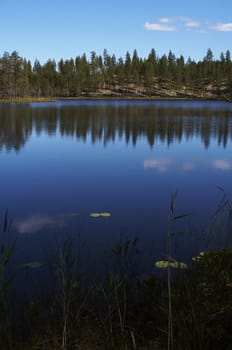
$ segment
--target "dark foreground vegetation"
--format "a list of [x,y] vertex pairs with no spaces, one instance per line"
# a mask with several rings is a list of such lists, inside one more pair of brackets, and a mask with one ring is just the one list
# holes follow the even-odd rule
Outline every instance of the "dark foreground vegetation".
[[[184,263],[175,261],[172,255],[172,243],[175,235],[173,231],[176,220],[182,219],[185,215],[175,215],[175,197],[172,198],[168,220],[167,249],[164,261],[154,264],[154,272],[143,278],[136,273],[136,262],[134,258],[137,253],[137,240],[122,240],[111,253],[111,264],[106,267],[106,272],[101,279],[86,281],[80,269],[79,256],[70,239],[57,249],[56,262],[51,271],[55,282],[51,291],[47,288],[47,296],[39,299],[34,297],[33,291],[22,303],[10,299],[10,290],[12,281],[6,279],[7,266],[18,245],[10,237],[8,218],[6,214],[1,232],[0,267],[0,349],[34,350],[52,350],[81,349],[85,350],[120,349],[156,350],[167,349],[197,349],[231,349],[232,339],[232,249],[228,247],[203,252],[193,259],[187,269]],[[219,238],[227,240],[231,235],[231,205],[224,195],[213,217],[208,242]],[[38,262],[31,262],[24,266],[35,274],[41,267]],[[227,230],[226,235],[222,231]]]
[[172,51],[159,57],[153,48],[147,58],[140,58],[135,49],[132,55],[127,51],[125,58],[118,58],[104,50],[103,55],[98,55],[92,51],[89,60],[86,54],[57,62],[51,59],[42,65],[37,59],[33,64],[28,60],[22,57],[15,51],[11,53],[5,52],[0,58],[0,99],[10,101],[25,98],[36,99],[63,97],[96,97],[100,96],[117,97],[143,97],[208,98],[232,100],[232,63],[229,49],[220,55],[220,59],[215,59],[212,50],[208,49],[206,55],[202,61],[197,62],[191,59],[185,60],[183,56],[177,57]]
[[127,274],[121,274],[111,271],[103,281],[91,285],[87,290],[82,289],[80,277],[72,275],[67,264],[66,255],[61,257],[65,259],[57,267],[60,279],[60,284],[55,294],[39,302],[32,299],[20,307],[19,316],[12,315],[10,305],[1,311],[1,330],[0,339],[1,349],[33,350],[70,349],[94,350],[111,349],[149,349],[153,350],[166,349],[231,349],[232,337],[232,251],[229,249],[207,254],[189,270],[179,273],[172,285],[172,338],[168,347],[168,305],[169,301],[168,290],[168,283],[165,279],[166,271],[163,278],[158,278],[155,274],[143,280],[131,280]]

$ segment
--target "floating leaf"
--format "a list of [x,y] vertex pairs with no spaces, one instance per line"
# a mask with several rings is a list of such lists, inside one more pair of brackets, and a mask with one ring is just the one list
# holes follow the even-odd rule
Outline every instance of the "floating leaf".
[[172,262],[171,261],[170,266],[174,268],[187,269],[187,264],[186,264],[182,262],[174,261],[176,262]]
[[33,262],[26,263],[22,265],[20,265],[24,268],[38,268],[42,266],[43,265],[39,262],[35,262],[37,261]]
[[107,212],[104,212],[99,214],[104,217],[108,217],[111,216],[111,213]]
[[101,213],[90,213],[89,215],[94,218],[101,217],[99,216],[106,217],[112,216],[111,215],[111,213],[107,212],[103,212]]
[[169,267],[169,266],[175,268],[185,269],[187,268],[187,264],[186,264],[182,262],[174,261],[176,262],[161,261],[157,261],[155,264],[155,266],[161,269],[165,269]]
[[99,213],[90,213],[90,216],[94,218],[100,217],[102,215]]
[[159,268],[164,269],[168,268],[169,264],[169,262],[167,261],[157,261],[155,264],[156,267]]

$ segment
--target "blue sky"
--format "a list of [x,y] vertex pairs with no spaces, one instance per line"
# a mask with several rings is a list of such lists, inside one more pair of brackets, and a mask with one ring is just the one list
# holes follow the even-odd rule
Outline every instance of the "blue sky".
[[100,0],[94,1],[62,0],[7,0],[1,2],[0,11],[0,56],[6,51],[11,52],[15,49],[22,56],[33,61],[37,58],[43,64],[50,58],[57,61],[62,58],[66,59],[87,53],[88,58],[92,50],[101,55],[105,47],[110,54],[115,54],[117,58],[125,56],[127,49],[131,54],[135,48],[140,57],[146,57],[153,47],[159,57],[171,50],[178,58],[182,53],[186,60],[189,56],[195,60],[202,60],[206,53],[208,48],[212,49],[215,58],[219,58],[221,53],[229,49],[232,53],[232,0],[221,0],[217,2],[210,0],[183,1],[163,0],[122,0],[112,1]]

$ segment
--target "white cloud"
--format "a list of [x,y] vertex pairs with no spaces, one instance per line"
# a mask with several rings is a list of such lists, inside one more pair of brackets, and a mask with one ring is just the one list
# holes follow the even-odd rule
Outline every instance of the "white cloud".
[[[171,18],[167,17],[163,17],[157,20],[157,22],[153,23],[146,22],[145,24],[145,28],[148,30],[161,31],[176,31],[181,25],[183,28],[183,25],[187,27],[188,28],[198,28],[200,25],[201,24],[197,21],[192,20],[191,18],[179,16],[180,17]],[[168,25],[171,23],[175,23],[175,26]]]
[[232,22],[230,23],[220,23],[214,26],[211,27],[217,31],[225,32],[229,32],[232,31]]
[[165,18],[160,18],[159,21],[161,23],[168,23],[173,22],[173,19],[171,18],[163,17]]
[[[232,32],[232,22],[212,24],[210,26],[210,24],[206,22],[202,22],[202,23],[198,21],[188,17],[179,16],[177,17],[162,17],[158,19],[155,23],[146,22],[144,27],[148,30],[157,31],[162,31],[171,32],[176,31],[182,29],[182,30],[194,32],[199,33],[206,33],[209,29],[214,30],[220,32]],[[172,23],[175,25],[170,25],[170,23]]]
[[175,27],[160,23],[151,23],[147,22],[145,23],[145,27],[147,30],[158,31],[164,31],[169,32],[176,31],[176,28]]
[[212,164],[213,168],[224,170],[228,170],[232,169],[232,162],[228,160],[223,160],[217,159],[219,160],[214,160]]
[[186,17],[180,16],[178,17],[172,17],[174,18],[168,17],[164,17],[159,19],[158,22],[163,23],[181,22],[191,22],[192,20],[193,19]]
[[185,27],[194,28],[198,28],[200,25],[200,23],[196,21],[190,20],[191,21],[187,21],[185,25],[187,26]]
[[157,169],[161,172],[163,172],[167,171],[170,166],[172,162],[170,159],[166,158],[154,159],[156,158],[151,158],[149,159],[145,159],[144,162],[144,168],[152,168]]

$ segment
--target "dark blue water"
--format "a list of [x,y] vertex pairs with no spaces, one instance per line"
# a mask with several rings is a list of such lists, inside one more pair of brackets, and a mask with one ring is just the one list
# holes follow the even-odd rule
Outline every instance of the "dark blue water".
[[[118,241],[132,240],[137,237],[141,256],[146,261],[144,270],[153,268],[153,262],[165,256],[165,242],[167,234],[167,219],[170,207],[170,198],[172,193],[178,192],[176,199],[176,215],[190,213],[189,216],[175,223],[173,230],[185,232],[176,241],[173,254],[184,260],[201,250],[205,243],[199,238],[207,226],[223,193],[217,187],[221,187],[230,199],[232,191],[232,105],[224,102],[190,101],[137,101],[97,100],[95,101],[60,101],[48,103],[41,103],[0,105],[0,205],[2,216],[6,208],[13,221],[11,230],[18,238],[18,248],[15,253],[17,264],[40,260],[44,263],[50,257],[58,242],[63,242],[68,237],[78,240],[81,248],[83,263],[95,266],[96,260],[101,261],[104,252],[114,248]],[[109,212],[112,216],[95,218],[89,217],[92,212]]]

